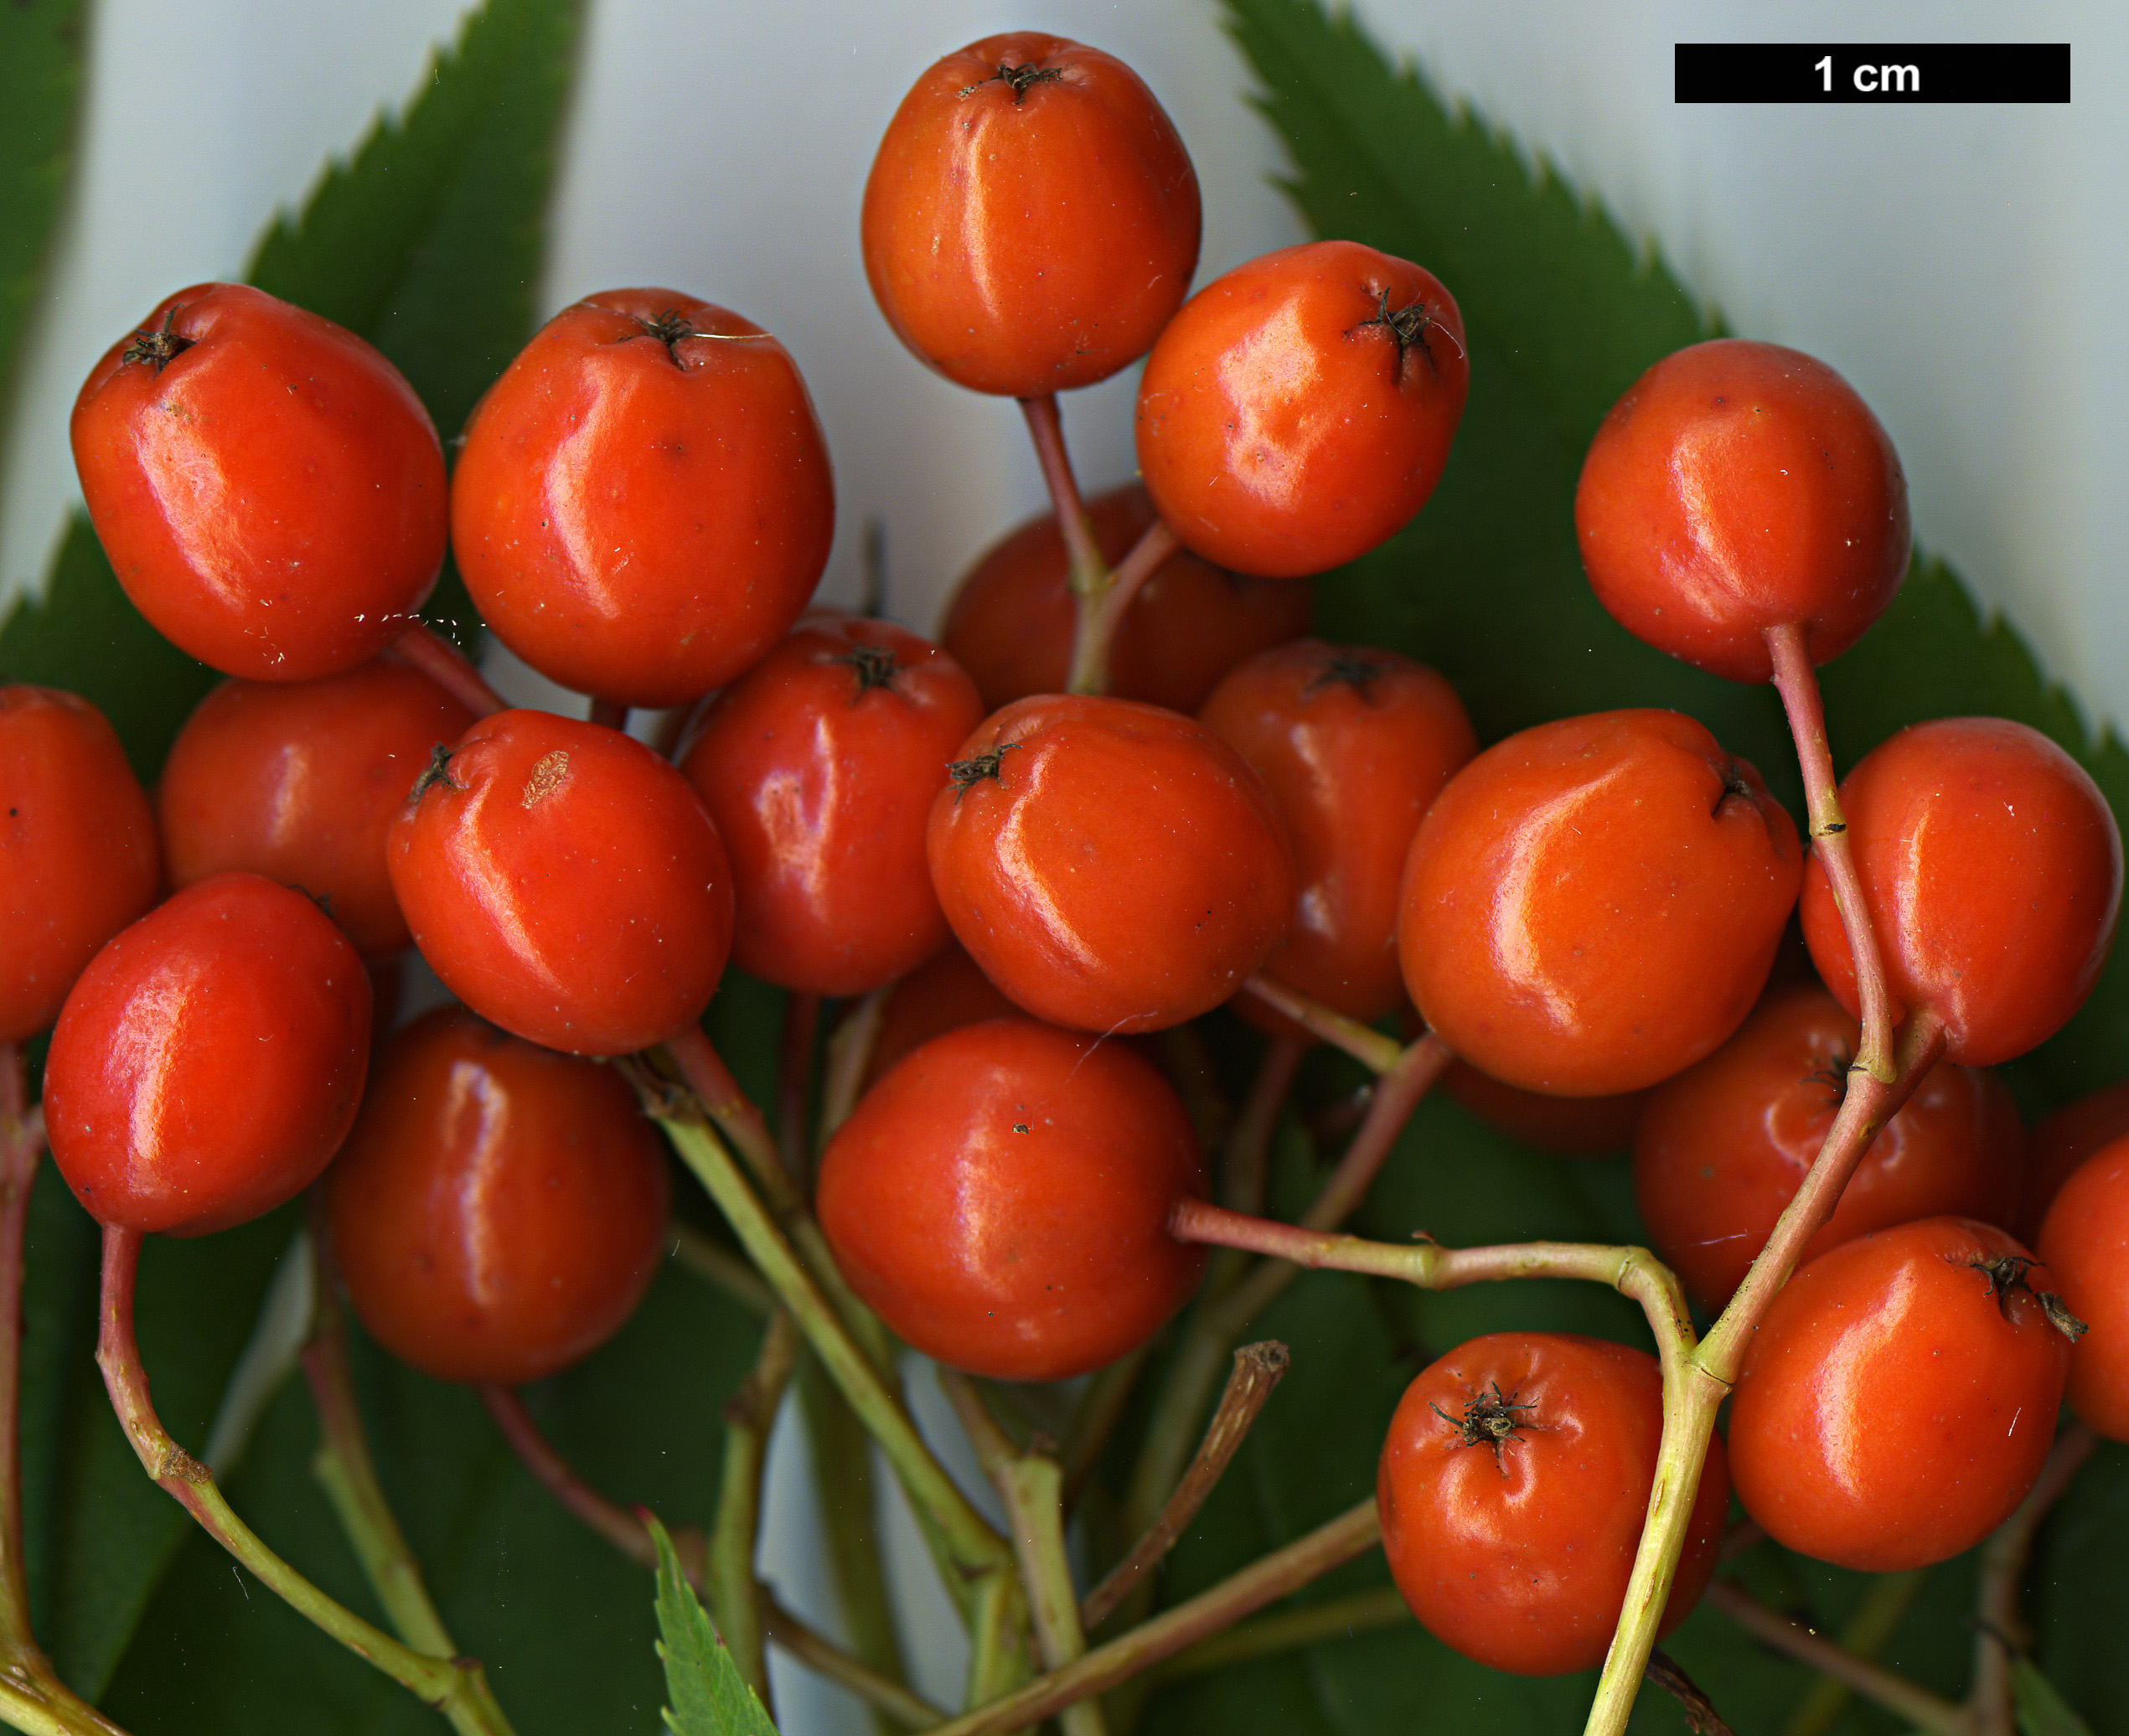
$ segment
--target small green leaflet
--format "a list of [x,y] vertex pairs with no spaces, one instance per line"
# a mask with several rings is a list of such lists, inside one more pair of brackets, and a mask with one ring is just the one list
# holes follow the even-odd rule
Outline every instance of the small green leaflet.
[[662,1713],[666,1728],[676,1736],[777,1736],[774,1725],[742,1677],[696,1597],[685,1581],[669,1534],[654,1516],[648,1519],[659,1554],[655,1609],[662,1638],[656,1647],[664,1667],[669,1704]]
[[0,13],[0,404],[7,401],[23,333],[55,224],[62,192],[75,151],[75,119],[81,82],[85,0],[13,0]]

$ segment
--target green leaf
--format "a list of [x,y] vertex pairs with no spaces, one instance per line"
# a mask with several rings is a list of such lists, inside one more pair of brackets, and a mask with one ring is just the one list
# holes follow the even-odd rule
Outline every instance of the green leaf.
[[2021,1655],[2013,1659],[2010,1673],[2012,1694],[2018,1726],[2023,1736],[2092,1736],[2091,1727],[2073,1710],[2059,1692],[2028,1657]]
[[81,80],[85,7],[82,0],[14,0],[0,10],[0,405],[8,402],[23,332],[55,225],[61,193],[75,155],[75,124]]
[[[380,122],[353,163],[328,173],[302,217],[276,225],[254,262],[262,284],[354,325],[393,356],[447,431],[530,332],[543,211],[581,18],[581,0],[493,0],[438,63],[401,123]],[[93,1227],[48,1175],[33,1208],[23,1390],[28,1560],[38,1630],[70,1682],[91,1697],[102,1693],[166,1570],[185,1547],[189,1522],[173,1501],[147,1482],[111,1416],[92,1363],[96,1253]],[[76,517],[61,545],[44,597],[21,599],[0,630],[0,668],[7,676],[82,693],[110,717],[142,781],[152,781],[182,721],[218,678],[159,638],[124,597],[86,520]],[[288,1228],[271,1222],[193,1243],[152,1238],[142,1263],[141,1341],[160,1408],[178,1439],[198,1449]],[[78,27],[78,8],[26,0],[0,10],[0,153],[18,137],[50,144],[46,166],[0,154],[0,199],[30,201],[3,207],[4,247],[42,248],[39,173],[54,178],[64,161],[67,33]],[[210,1554],[206,1579],[235,1597],[240,1587]],[[0,345],[10,340],[9,313],[12,276],[0,283]],[[160,1703],[140,1720],[145,1728],[174,1727]],[[598,1726],[612,1702],[603,1696],[582,1728]]]
[[664,1664],[669,1704],[663,1712],[664,1724],[676,1736],[776,1736],[774,1726],[739,1671],[684,1576],[669,1533],[654,1518],[650,1523],[659,1556],[655,1608],[661,1637],[656,1650]]
[[[531,335],[545,210],[581,22],[582,0],[491,0],[468,22],[456,49],[438,54],[417,101],[400,118],[380,116],[349,162],[332,164],[299,215],[283,215],[262,237],[246,273],[248,282],[342,323],[375,344],[409,379],[447,443],[457,435],[476,400]],[[483,628],[450,560],[423,613],[462,646],[472,648]]]

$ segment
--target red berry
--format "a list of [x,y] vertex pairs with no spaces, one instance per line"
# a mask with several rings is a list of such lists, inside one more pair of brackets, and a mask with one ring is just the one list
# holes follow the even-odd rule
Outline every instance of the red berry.
[[1057,1025],[1105,1033],[1155,1030],[1181,1023],[1228,999],[1285,933],[1295,888],[1291,850],[1264,786],[1231,747],[1188,718],[1128,700],[1053,695],[1021,700],[995,714],[962,745],[951,786],[934,798],[927,842],[933,876],[953,932],[981,968],[1019,1006]]
[[936,954],[893,985],[884,998],[863,1083],[868,1088],[902,1057],[933,1038],[964,1026],[1018,1015],[1020,1010],[988,979],[959,944],[950,940]]
[[249,1221],[292,1198],[321,1172],[347,1132],[361,1098],[370,1032],[369,981],[352,945],[308,898],[249,872],[218,875],[177,894],[110,941],[69,994],[52,1040],[44,1087],[52,1155],[78,1199],[101,1224],[181,1236],[199,1235]]
[[971,390],[1021,397],[1041,396],[1104,380],[1142,355],[1186,295],[1197,259],[1201,218],[1197,182],[1180,137],[1151,93],[1128,67],[1104,53],[1046,33],[1022,32],[989,37],[937,62],[903,99],[882,140],[865,188],[861,219],[862,255],[875,298],[898,337],[924,364]]
[[361,338],[323,318],[245,286],[207,283],[178,292],[100,359],[78,395],[70,425],[74,454],[88,511],[121,585],[149,622],[183,650],[225,673],[263,680],[304,680],[349,669],[380,651],[411,624],[438,573],[446,543],[447,506],[442,447],[425,409],[396,369]]
[[68,692],[25,685],[0,686],[0,798],[4,798],[5,821],[0,827],[0,1043],[16,1043],[49,1026],[76,978],[107,940],[148,908],[158,890],[157,840],[148,803],[110,725],[93,705]]
[[[1110,655],[1108,690],[1111,695],[1195,714],[1224,674],[1250,654],[1292,640],[1308,631],[1312,589],[1306,581],[1265,579],[1227,571],[1182,549],[1161,563],[1138,591],[1118,625]],[[1076,619],[1067,551],[1053,513],[1045,513],[1020,526],[988,550],[959,582],[938,632],[942,644],[969,671],[990,710],[1030,695],[1064,690]],[[1123,559],[1155,519],[1144,488],[1133,484],[1094,497],[1086,504],[1098,547],[1112,566]]]
[[1454,1051],[1494,1077],[1527,1089],[1565,1095],[1612,1095],[1647,1087],[1710,1053],[1745,1018],[1766,979],[1802,873],[1796,828],[1749,764],[1725,753],[1701,725],[1676,712],[1642,710],[1574,717],[1523,731],[1486,751],[1449,781],[1422,822],[1408,860],[1399,945],[1406,983],[1424,1020]]
[[[1960,718],[1913,725],[1878,745],[1844,779],[1839,794],[1863,892],[1884,961],[1897,1017],[1925,1006],[1946,1026],[1950,1058],[1971,1065],[1994,1065],[2026,1052],[2059,1029],[2090,994],[2112,943],[2124,867],[2120,835],[2107,803],[2090,777],[2061,749],[2034,730],[2005,719]],[[1820,975],[1853,1015],[1858,1007],[1852,958],[1824,871],[1814,859],[1806,871],[1802,903],[1804,931]]]
[[1439,478],[1464,406],[1469,374],[1460,315],[1449,292],[1426,270],[1351,241],[1325,240],[1277,251],[1243,264],[1199,292],[1165,328],[1148,360],[1138,397],[1136,442],[1142,478],[1157,509],[1186,546],[1235,571],[1289,577],[1319,572],[1367,552],[1402,528],[1423,506]]
[[473,712],[417,669],[380,658],[341,674],[299,684],[226,680],[201,701],[173,742],[158,786],[157,807],[170,882],[180,888],[219,871],[242,868],[301,889],[319,900],[365,957],[375,958],[405,948],[411,939],[390,887],[384,849],[389,826],[439,743],[454,741],[473,722]]
[[422,954],[444,984],[483,1017],[536,1043],[587,1055],[615,1055],[651,1046],[700,1015],[716,987],[730,949],[733,912],[731,871],[714,826],[695,792],[674,768],[629,736],[598,725],[526,710],[483,718],[437,762],[392,822],[387,854],[393,888]]
[[2053,1440],[2070,1348],[2023,1279],[2031,1259],[2006,1232],[1963,1219],[1939,1217],[1866,1235],[1812,1259],[1778,1293],[1750,1344],[1734,1393],[1729,1440],[1736,1491],[1749,1515],[1784,1547],[1859,1572],[1894,1572],[1941,1562],[1978,1542],[2012,1512],[2037,1476]]
[[2071,1350],[2067,1396],[2072,1409],[2109,1439],[2129,1439],[2129,1139],[2118,1138],[2101,1146],[2064,1181],[2043,1224],[2036,1247],[2046,1288],[2058,1292],[2067,1311],[2088,1329]]
[[509,1036],[460,1008],[440,1009],[397,1033],[380,1058],[355,1125],[327,1178],[333,1251],[351,1300],[368,1330],[399,1358],[442,1380],[515,1385],[544,1378],[589,1354],[628,1317],[654,1276],[664,1248],[669,1194],[664,1155],[628,1087],[612,1070]]
[[778,340],[736,313],[665,289],[610,291],[580,302],[550,319],[479,402],[469,422],[452,482],[452,547],[472,596],[494,633],[528,664],[568,689],[630,705],[666,706],[693,700],[742,674],[788,631],[816,585],[833,540],[835,493],[824,437],[798,368]]
[[982,719],[984,708],[973,683],[951,657],[922,638],[886,622],[821,615],[806,621],[754,669],[718,696],[680,767],[706,804],[731,858],[736,896],[733,958],[748,973],[787,989],[826,996],[866,994],[912,969],[946,943],[948,932],[924,857],[926,819],[954,750]]
[[1611,410],[1588,452],[1574,510],[1584,566],[1600,602],[1631,633],[1673,655],[1734,681],[1767,682],[1772,673],[1765,634],[1770,627],[1801,623],[1810,660],[1821,664],[1851,646],[1890,602],[1907,570],[1910,537],[1904,479],[1889,436],[1842,376],[1807,355],[1770,344],[1720,338],[1678,351],[1650,368]]
[[[1560,1334],[1501,1333],[1470,1341],[1431,1365],[1409,1385],[1393,1416],[1379,1464],[1377,1491],[1386,1557],[1398,1589],[1417,1618],[1439,1639],[1477,1662],[1517,1674],[1542,1677],[1595,1666],[1604,1660],[1621,1611],[1656,1469],[1662,1422],[1661,1374],[1647,1353],[1604,1341]],[[1698,1599],[1715,1568],[1729,1491],[1722,1441],[1711,1440],[1661,1630],[1676,1627]]]
[[962,1027],[915,1049],[879,1081],[829,1143],[820,1168],[818,1206],[821,1227],[850,1286],[912,1346],[952,1367],[1000,1379],[1055,1380],[1088,1372],[1144,1343],[1191,1294],[1203,1264],[1203,1249],[1174,1240],[1165,1225],[1177,1200],[1205,1194],[1203,1165],[1189,1120],[1173,1090],[1149,1064],[1121,1046],[1015,1018]]
[[1235,747],[1264,781],[1294,845],[1300,883],[1289,939],[1266,960],[1265,973],[1347,1017],[1372,1023],[1404,1003],[1397,946],[1401,877],[1413,837],[1428,808],[1449,778],[1477,752],[1477,741],[1460,700],[1439,674],[1396,654],[1306,639],[1258,654],[1229,673],[1201,709],[1199,720]]
[[[1721,1050],[1651,1092],[1634,1136],[1636,1195],[1652,1248],[1672,1268],[1690,1294],[1713,1311],[1727,1303],[1817,1156],[1843,1101],[1860,1036],[1858,1024],[1816,983],[1773,992]],[[2014,1210],[2023,1165],[2025,1135],[2007,1088],[1990,1072],[1940,1062],[1873,1139],[1829,1218],[1801,1253],[1805,1261],[1868,1232],[1927,1217],[1960,1216],[2001,1225]]]

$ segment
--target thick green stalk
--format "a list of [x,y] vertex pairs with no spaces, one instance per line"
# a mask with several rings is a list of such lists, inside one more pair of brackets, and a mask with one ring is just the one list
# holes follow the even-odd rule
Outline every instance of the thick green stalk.
[[653,1110],[678,1151],[730,1222],[755,1264],[790,1311],[805,1340],[888,1458],[920,1516],[929,1520],[938,1547],[946,1555],[946,1584],[966,1617],[972,1615],[989,1581],[1014,1577],[1012,1551],[974,1509],[932,1454],[897,1396],[886,1386],[870,1357],[857,1346],[723,1145],[705,1124],[655,1099]]
[[760,1499],[770,1435],[795,1365],[800,1341],[788,1311],[779,1310],[770,1318],[757,1361],[725,1408],[726,1431],[719,1502],[711,1537],[706,1574],[712,1618],[734,1661],[764,1708],[771,1708],[760,1594],[755,1568],[759,1530]]

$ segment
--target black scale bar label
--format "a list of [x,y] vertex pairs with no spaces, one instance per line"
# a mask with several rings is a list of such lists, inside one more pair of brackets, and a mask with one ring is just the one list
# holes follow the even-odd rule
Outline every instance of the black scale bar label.
[[1674,101],[1681,103],[2068,103],[2072,100],[2070,44],[1904,44],[1681,43],[1674,44]]

